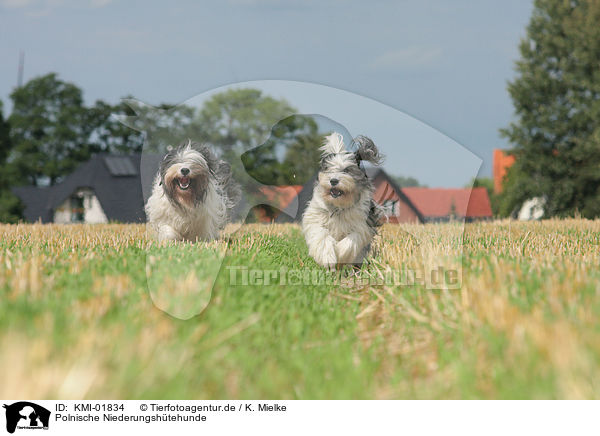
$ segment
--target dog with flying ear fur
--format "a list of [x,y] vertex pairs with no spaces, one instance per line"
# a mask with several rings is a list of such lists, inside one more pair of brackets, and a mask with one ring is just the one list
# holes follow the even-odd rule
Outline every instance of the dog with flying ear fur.
[[358,147],[354,153],[345,148],[342,135],[335,132],[325,138],[325,142],[320,149],[322,153],[318,178],[313,191],[313,196],[308,204],[302,220],[302,228],[310,254],[318,264],[331,269],[346,264],[361,265],[370,248],[374,236],[384,214],[382,208],[373,202],[373,186],[361,165],[362,160],[377,165],[381,164],[383,157],[371,139],[363,136],[356,137],[352,142]]

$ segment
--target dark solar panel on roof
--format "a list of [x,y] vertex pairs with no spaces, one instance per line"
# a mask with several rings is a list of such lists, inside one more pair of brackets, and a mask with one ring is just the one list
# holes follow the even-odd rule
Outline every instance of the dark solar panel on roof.
[[136,176],[138,173],[136,169],[131,161],[128,157],[116,156],[106,156],[104,160],[109,171],[111,175],[116,176]]

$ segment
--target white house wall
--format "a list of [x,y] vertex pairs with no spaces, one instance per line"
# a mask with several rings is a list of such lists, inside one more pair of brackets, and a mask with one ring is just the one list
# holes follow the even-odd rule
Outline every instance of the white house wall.
[[93,193],[90,198],[90,206],[88,209],[86,202],[84,201],[85,210],[84,213],[84,221],[87,223],[107,223],[108,220],[103,210],[99,201]]
[[[84,222],[91,224],[107,223],[108,220],[96,195],[90,189],[82,189],[73,194],[80,196],[83,196],[84,214]],[[57,223],[64,224],[71,223],[71,197],[69,197],[54,211],[54,222]]]
[[64,224],[71,222],[71,213],[70,198],[69,198],[64,202],[55,210],[53,222],[55,223]]

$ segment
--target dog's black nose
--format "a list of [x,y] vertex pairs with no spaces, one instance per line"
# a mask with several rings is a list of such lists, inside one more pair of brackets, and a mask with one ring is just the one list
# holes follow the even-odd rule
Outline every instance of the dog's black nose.
[[339,180],[335,178],[331,179],[330,178],[330,182],[331,186],[336,186],[339,182]]
[[181,172],[182,175],[187,176],[190,172],[189,168],[181,168],[180,172]]

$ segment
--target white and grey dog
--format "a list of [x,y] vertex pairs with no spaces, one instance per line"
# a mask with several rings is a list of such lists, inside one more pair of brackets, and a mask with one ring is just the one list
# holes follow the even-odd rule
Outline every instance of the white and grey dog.
[[383,159],[371,139],[361,136],[354,139],[358,147],[355,152],[346,150],[342,135],[335,132],[325,138],[325,143],[320,149],[322,153],[318,178],[313,191],[313,195],[303,216],[302,227],[310,254],[320,265],[331,268],[345,264],[360,265],[368,252],[379,222],[383,215],[380,207],[372,201],[373,187],[365,172],[360,166],[360,162],[364,160],[379,165]]
[[193,241],[202,240],[211,240],[217,238],[230,217],[231,212],[239,198],[239,186],[232,180],[230,164],[216,157],[208,147],[188,140],[178,147],[168,152],[162,161],[154,181],[151,195],[145,207],[146,215],[149,223],[160,241],[177,240]]

